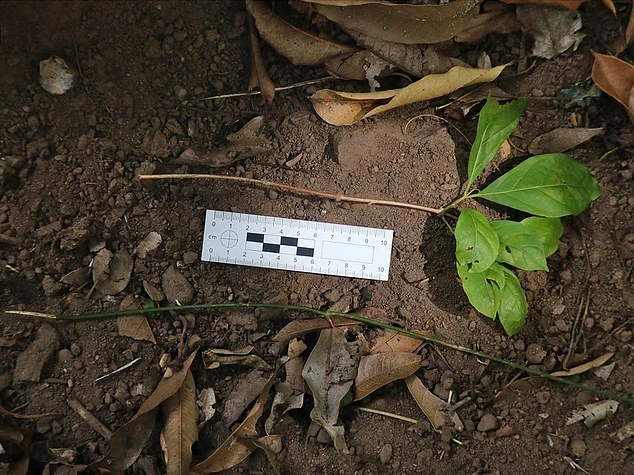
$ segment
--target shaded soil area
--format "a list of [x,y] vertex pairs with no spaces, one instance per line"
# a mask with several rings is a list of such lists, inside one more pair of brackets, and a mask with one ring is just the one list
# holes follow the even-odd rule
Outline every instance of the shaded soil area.
[[[600,50],[617,32],[617,22],[599,5],[582,6],[584,22],[595,25],[578,51],[537,63],[523,75],[508,67],[496,84],[514,95],[532,98],[519,128],[512,136],[514,148],[501,170],[522,156],[533,138],[558,126],[605,127],[605,135],[570,152],[601,182],[602,196],[583,216],[566,220],[560,249],[549,261],[550,271],[520,275],[531,308],[525,329],[508,339],[498,325],[474,312],[460,288],[453,261],[454,239],[441,220],[417,211],[342,203],[221,182],[166,182],[143,184],[135,177],[141,173],[215,172],[219,170],[173,163],[189,147],[211,148],[266,108],[259,96],[202,101],[209,95],[246,90],[249,76],[248,31],[242,2],[85,2],[41,3],[4,2],[0,4],[2,80],[0,90],[0,310],[21,309],[52,313],[77,313],[116,309],[127,294],[149,299],[143,282],[182,302],[285,302],[322,308],[382,308],[392,322],[551,372],[614,351],[612,372],[605,380],[588,371],[579,382],[624,394],[634,395],[632,336],[634,244],[633,130],[620,106],[604,96],[574,110],[565,109],[556,92],[588,79],[592,62],[590,47]],[[283,436],[282,473],[359,473],[574,474],[573,462],[592,473],[633,473],[632,439],[620,442],[610,435],[634,417],[629,405],[592,427],[565,424],[572,412],[598,399],[591,394],[561,385],[525,386],[494,402],[495,393],[521,375],[511,369],[442,347],[425,344],[420,378],[438,397],[455,402],[470,398],[458,411],[465,426],[460,445],[426,427],[347,408],[340,413],[351,454],[337,453],[333,447],[308,436],[310,405],[285,415],[275,431]],[[202,312],[190,315],[158,315],[148,319],[157,343],[119,336],[116,321],[53,323],[5,314],[0,316],[0,403],[3,408],[27,414],[54,414],[30,423],[36,441],[78,451],[77,463],[93,463],[107,452],[108,442],[70,408],[66,402],[77,399],[112,431],[130,419],[155,387],[162,374],[158,364],[163,353],[175,354],[184,336],[199,335],[203,346],[238,349],[250,344],[268,362],[275,365],[272,336],[294,317],[284,312],[241,312]],[[272,150],[223,168],[219,173],[275,181],[328,192],[441,207],[460,195],[470,146],[455,128],[471,138],[475,137],[476,108],[463,119],[453,108],[443,115],[454,127],[426,115],[403,127],[411,117],[434,113],[433,104],[412,105],[342,129],[321,122],[307,98],[318,86],[312,85],[279,93],[264,119]],[[205,209],[394,229],[390,280],[383,282],[200,262]],[[102,248],[133,254],[132,279],[118,295],[94,299],[89,287],[61,282],[69,272],[89,266]],[[200,459],[230,432],[219,415],[249,370],[234,366],[208,371],[197,360],[192,367],[198,391],[211,386],[216,392],[218,412],[194,449]],[[38,85],[38,63],[52,54],[63,57],[80,72],[77,85],[65,95],[51,96]],[[423,415],[401,381],[363,400],[364,406],[421,420]],[[294,67],[263,45],[272,80],[281,85],[322,76],[324,71]],[[489,51],[495,64],[516,58],[520,33],[488,39],[476,48]],[[164,465],[156,432],[130,473],[163,473]],[[271,473],[265,454],[257,452],[229,473]],[[133,252],[150,231],[162,235],[162,244],[143,258]],[[127,370],[95,383],[96,379],[139,357],[140,361]],[[506,216],[504,209],[479,207],[491,216]],[[343,89],[352,85],[332,80],[323,85]],[[508,427],[508,436],[499,438],[499,427]]]

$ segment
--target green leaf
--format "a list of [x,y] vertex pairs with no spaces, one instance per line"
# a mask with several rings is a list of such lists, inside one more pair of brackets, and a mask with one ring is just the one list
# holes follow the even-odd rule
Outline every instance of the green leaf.
[[480,213],[470,208],[462,209],[455,228],[456,250],[456,258],[459,264],[466,266],[469,272],[477,273],[485,270],[491,266],[497,257],[499,248],[499,239],[486,217]]
[[503,270],[506,276],[504,287],[500,290],[500,297],[501,301],[498,311],[498,315],[501,323],[507,335],[512,336],[518,332],[524,326],[526,317],[528,312],[528,305],[526,297],[517,277],[511,270],[503,267]]
[[506,263],[523,270],[548,270],[543,244],[538,235],[522,224],[518,222],[503,220],[492,221],[491,225],[498,235],[500,243],[497,261]]
[[559,246],[559,239],[563,233],[563,226],[559,218],[530,217],[521,221],[522,224],[536,234],[542,243],[546,258],[556,252]]
[[518,99],[503,106],[492,100],[488,100],[480,113],[475,140],[471,149],[468,164],[468,172],[467,191],[471,190],[471,186],[490,161],[494,158],[501,145],[518,125],[520,117],[527,104],[527,99]]
[[457,270],[462,283],[463,289],[473,307],[481,313],[492,319],[496,319],[496,315],[501,303],[501,295],[500,291],[504,284],[506,277],[500,264],[493,263],[491,267],[484,272],[478,273],[469,272],[468,267],[457,263]]
[[591,202],[599,197],[600,191],[598,183],[590,174],[586,167],[565,154],[556,153],[534,156],[524,161],[496,180],[480,192],[471,196],[478,197],[539,216],[550,217],[559,217],[569,215],[577,215],[586,209]]

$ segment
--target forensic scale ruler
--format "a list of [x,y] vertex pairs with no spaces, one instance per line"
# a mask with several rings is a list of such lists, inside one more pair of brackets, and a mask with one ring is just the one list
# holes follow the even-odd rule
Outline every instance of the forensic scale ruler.
[[206,216],[201,260],[205,261],[340,276],[388,281],[393,234],[392,230],[353,226],[212,210],[206,210]]

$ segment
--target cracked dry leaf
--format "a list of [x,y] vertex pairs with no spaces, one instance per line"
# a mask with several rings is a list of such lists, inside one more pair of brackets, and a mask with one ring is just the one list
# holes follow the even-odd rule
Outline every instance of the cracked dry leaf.
[[163,427],[161,431],[161,444],[165,459],[167,475],[189,475],[192,458],[192,444],[198,440],[198,431],[197,427],[198,411],[196,403],[196,390],[195,383],[192,373],[188,370],[183,383],[177,392],[165,400],[161,405],[161,411],[163,419]]
[[106,470],[114,472],[123,472],[138,458],[152,432],[159,407],[164,401],[176,393],[182,386],[187,376],[190,367],[196,355],[196,350],[184,361],[181,369],[171,374],[171,376],[162,378],[153,392],[141,406],[133,418],[114,432],[109,441],[110,448],[101,465]]
[[[141,314],[137,315],[129,315],[117,317],[117,327],[119,335],[129,337],[136,340],[149,341],[156,344],[156,340],[148,321],[145,315]],[[120,305],[119,310],[136,310],[141,308],[141,307],[137,299],[133,294],[128,294],[123,300]]]
[[302,30],[288,23],[273,13],[263,2],[255,0],[246,0],[246,7],[248,12],[253,18],[260,37],[270,45],[273,49],[296,65],[322,65],[327,58],[344,54],[349,54],[358,50],[356,47],[339,43],[325,39],[312,33]]
[[265,423],[265,433],[270,435],[276,422],[285,414],[289,411],[295,409],[299,409],[303,407],[304,393],[296,390],[287,382],[276,383],[275,387],[276,393],[273,400],[270,414]]
[[430,74],[404,88],[366,93],[358,93],[340,92],[327,89],[318,90],[310,98],[316,112],[325,121],[333,125],[351,125],[365,118],[402,106],[441,97],[464,87],[494,81],[507,65],[503,65],[488,69],[481,69],[456,66],[443,74]]
[[197,401],[197,405],[199,408],[199,416],[200,420],[199,427],[201,427],[205,424],[212,419],[216,412],[216,410],[213,406],[217,403],[216,399],[215,392],[213,388],[205,388],[199,392]]
[[137,245],[135,251],[137,256],[142,259],[145,259],[148,253],[158,248],[162,241],[162,236],[158,233],[153,231],[148,233],[146,237]]
[[311,419],[323,427],[333,440],[335,447],[338,451],[348,452],[344,434],[344,427],[336,425],[338,420],[340,404],[352,385],[356,374],[357,366],[356,350],[353,343],[348,343],[342,330],[335,328],[329,328],[321,331],[318,341],[313,350],[307,359],[302,374],[311,391],[314,401],[314,407],[310,414]]
[[564,152],[577,146],[582,144],[603,133],[604,128],[566,128],[563,127],[554,129],[539,136],[532,140],[528,149],[531,154],[556,153]]
[[396,43],[409,44],[429,44],[442,42],[451,39],[458,32],[462,30],[467,20],[478,11],[480,0],[455,0],[449,3],[438,5],[412,5],[391,3],[386,1],[340,2],[334,4],[327,0],[304,0],[315,4],[317,12],[344,28],[356,31],[375,38]]
[[620,59],[614,56],[606,55],[593,52],[595,60],[592,69],[592,78],[596,86],[616,100],[625,108],[628,114],[630,121],[634,123],[634,65]]
[[583,33],[578,32],[582,26],[581,17],[577,12],[548,7],[526,5],[528,6],[518,6],[516,10],[517,19],[525,30],[533,36],[534,42],[532,54],[536,56],[551,59],[573,47],[575,51],[585,36]]
[[400,352],[392,352],[388,353],[383,353],[373,354],[361,357],[359,364],[357,375],[354,382],[354,400],[361,400],[376,390],[394,381],[405,378],[411,375],[419,369],[422,363],[422,356],[416,354]]
[[566,422],[566,425],[570,425],[582,421],[587,427],[591,427],[598,422],[603,420],[616,412],[619,406],[619,402],[614,400],[605,400],[594,403],[583,405],[585,409],[576,411],[571,415]]
[[236,364],[262,370],[268,370],[272,369],[270,365],[257,355],[251,354],[254,348],[253,346],[248,346],[238,350],[230,350],[219,348],[206,350],[203,354],[203,359],[206,369],[216,369],[222,365],[232,365]]
[[256,426],[257,422],[264,410],[269,397],[269,393],[274,380],[272,376],[260,393],[256,402],[247,415],[244,420],[219,447],[204,460],[191,468],[191,471],[197,474],[217,473],[235,466],[247,458],[257,447],[253,441],[258,438]]
[[125,289],[129,282],[134,262],[132,258],[125,249],[121,249],[114,254],[104,248],[95,257],[93,264],[93,287],[89,294],[94,298],[101,298],[107,295],[115,295]]

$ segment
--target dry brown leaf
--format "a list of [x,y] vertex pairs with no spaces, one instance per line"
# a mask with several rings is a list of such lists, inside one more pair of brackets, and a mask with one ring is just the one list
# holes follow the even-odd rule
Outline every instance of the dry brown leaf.
[[563,127],[554,129],[533,139],[528,148],[529,152],[533,154],[564,152],[590,140],[590,139],[603,133],[603,128],[565,128]]
[[94,283],[90,293],[95,298],[101,298],[107,295],[115,295],[124,290],[129,282],[134,262],[130,255],[125,249],[121,249],[114,254],[104,248],[95,256],[93,264],[93,277]]
[[302,376],[305,360],[301,355],[307,348],[306,344],[302,341],[294,337],[289,343],[287,352],[288,360],[284,366],[286,376],[286,380],[291,386],[295,390],[302,393],[306,391],[305,381]]
[[240,463],[248,457],[257,447],[252,441],[258,438],[256,424],[263,412],[269,397],[269,393],[275,377],[271,377],[269,381],[261,392],[256,402],[249,412],[245,419],[227,439],[208,457],[203,461],[191,468],[192,472],[199,474],[216,473],[230,468]]
[[502,11],[491,12],[480,14],[470,17],[463,30],[457,33],[454,40],[458,42],[474,43],[479,41],[491,33],[504,34],[510,33],[519,30],[521,26],[518,21],[514,12]]
[[613,357],[615,353],[609,352],[598,357],[590,361],[565,371],[558,371],[550,374],[553,376],[560,377],[566,377],[581,374],[590,370],[601,366],[606,363],[609,359]]
[[[376,65],[380,64],[383,60],[370,51],[363,50],[353,53],[332,57],[325,60],[324,64],[329,73],[335,77],[339,78],[355,80],[367,80],[367,69],[374,66],[376,70]],[[391,72],[394,68],[387,68],[383,67],[381,71],[373,77],[381,76]]]
[[291,339],[300,337],[304,335],[331,327],[331,322],[334,327],[343,327],[359,325],[359,323],[342,317],[335,317],[328,320],[322,318],[302,320],[294,320],[290,322],[278,332],[278,334],[273,337],[273,341],[284,343],[288,343]]
[[368,1],[345,5],[339,3],[335,5],[319,0],[305,0],[316,4],[316,9],[319,13],[342,27],[356,31],[375,38],[396,43],[409,44],[429,44],[442,42],[450,39],[458,32],[462,30],[469,17],[477,12],[481,0],[457,0],[443,5],[411,5],[397,4],[384,1]]
[[629,18],[624,35],[625,43],[626,47],[629,46],[634,38],[634,8],[631,8]]
[[184,361],[181,369],[171,374],[171,376],[162,378],[154,391],[142,405],[132,419],[115,431],[109,441],[110,449],[103,464],[105,469],[117,472],[122,472],[136,460],[140,454],[152,431],[159,405],[178,391],[183,384],[196,355],[195,351]]
[[634,123],[634,65],[620,59],[614,56],[606,55],[593,52],[595,59],[592,70],[592,78],[596,85],[603,91],[612,97],[624,106],[631,121]]
[[431,423],[434,428],[440,428],[446,426],[450,421],[457,430],[463,430],[463,424],[455,412],[450,415],[446,412],[447,403],[439,398],[428,390],[417,376],[413,374],[404,379],[408,388],[414,398],[417,404]]
[[571,10],[576,10],[586,0],[500,0],[503,2],[508,4],[517,5],[534,5],[547,6]]
[[247,10],[253,18],[261,37],[280,54],[296,65],[321,65],[328,58],[357,51],[356,47],[327,40],[309,32],[304,31],[288,23],[273,13],[263,2],[255,0],[246,0]]
[[[123,336],[130,337],[136,340],[149,341],[155,344],[157,343],[147,319],[144,314],[121,316],[117,318],[117,323],[118,335]],[[137,299],[133,294],[128,294],[123,300],[120,305],[119,310],[133,310],[140,309],[141,307]]]
[[248,346],[238,350],[230,350],[219,348],[206,350],[203,354],[203,360],[207,369],[216,369],[222,365],[231,365],[236,364],[250,367],[262,370],[268,370],[272,369],[270,365],[257,355],[251,354],[254,348],[253,346]]
[[[421,347],[424,342],[422,340],[388,330],[386,330],[377,338],[372,346],[369,350],[370,354],[396,352],[414,353]],[[418,333],[431,336],[430,332],[419,330],[414,330]]]
[[317,113],[322,119],[333,125],[351,125],[363,119],[394,108],[443,96],[460,88],[476,84],[493,81],[507,65],[504,65],[489,69],[468,68],[455,66],[446,73],[429,75],[401,89],[363,93],[357,93],[339,92],[326,89],[319,90],[310,98]]
[[192,373],[188,369],[184,382],[178,391],[161,404],[161,411],[163,419],[163,427],[161,433],[162,446],[165,459],[167,475],[189,475],[192,458],[192,444],[199,439],[197,426],[198,410],[196,403],[196,388]]
[[357,375],[354,382],[354,399],[359,400],[364,398],[376,390],[394,381],[405,378],[411,375],[420,368],[422,361],[422,356],[416,354],[399,352],[393,352],[389,353],[381,353],[365,356],[360,359]]
[[158,248],[162,241],[162,236],[158,233],[153,231],[148,233],[146,237],[141,241],[140,241],[135,250],[136,253],[139,258],[144,259],[148,253]]
[[269,75],[264,62],[261,52],[258,35],[257,31],[255,27],[253,18],[249,15],[248,17],[250,56],[250,62],[251,68],[248,88],[249,92],[258,86],[267,105],[271,104],[275,94],[275,87]]
[[254,445],[264,451],[272,467],[274,474],[278,475],[282,473],[281,464],[279,456],[283,448],[282,439],[281,435],[275,434],[267,435],[253,441]]
[[60,280],[62,283],[72,286],[70,287],[78,288],[84,286],[90,279],[91,271],[89,266],[85,266],[73,270],[63,276]]
[[529,5],[517,6],[516,13],[517,19],[522,26],[523,30],[529,33],[533,38],[532,54],[541,58],[551,59],[558,56],[571,48],[575,52],[585,35],[579,31],[582,27],[582,20],[578,12],[546,7]]

